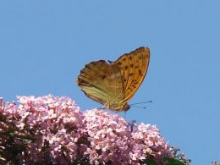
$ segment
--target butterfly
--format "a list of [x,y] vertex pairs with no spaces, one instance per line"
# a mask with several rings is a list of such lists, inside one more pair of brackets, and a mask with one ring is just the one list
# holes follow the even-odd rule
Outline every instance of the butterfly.
[[140,86],[144,79],[149,66],[150,54],[150,49],[146,47],[140,47],[140,48],[120,56],[117,60],[113,62],[109,61],[107,62],[103,60],[95,61],[88,64],[81,70],[79,75],[77,79],[77,84],[85,94],[87,96],[93,100],[98,102],[102,104],[107,108],[116,111],[129,111],[130,107],[128,103]]

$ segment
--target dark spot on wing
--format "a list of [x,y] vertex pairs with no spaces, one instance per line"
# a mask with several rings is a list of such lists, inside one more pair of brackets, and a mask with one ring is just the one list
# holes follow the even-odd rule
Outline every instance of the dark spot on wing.
[[143,59],[143,55],[141,55],[143,54],[139,55],[138,59],[139,57],[139,59]]
[[105,79],[107,77],[105,75],[101,75],[102,79]]
[[141,70],[139,68],[139,75],[143,76],[143,74]]
[[126,61],[126,58],[125,57],[121,60]]
[[129,86],[128,90],[130,90],[132,92],[133,91]]
[[133,68],[133,64],[131,64],[130,67]]
[[116,63],[119,65],[121,65],[121,62]]
[[125,66],[125,70],[129,69],[128,68],[128,66]]
[[106,61],[104,60],[99,60],[98,62],[102,63],[106,63]]
[[135,74],[133,73],[129,73],[129,76],[133,76]]
[[81,74],[85,73],[84,69],[80,71]]
[[132,83],[136,85],[137,83],[138,85],[138,81],[136,80],[132,80]]
[[129,60],[132,60],[132,56],[129,56]]
[[[90,65],[88,64],[86,64],[85,67],[86,68]],[[92,63],[91,64],[92,66]]]

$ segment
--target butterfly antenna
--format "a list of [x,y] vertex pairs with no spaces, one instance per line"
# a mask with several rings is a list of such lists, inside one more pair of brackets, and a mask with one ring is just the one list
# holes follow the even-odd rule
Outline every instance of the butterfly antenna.
[[144,107],[132,105],[132,107],[141,108],[142,109],[146,109],[146,107]]
[[141,102],[130,104],[130,106],[143,109],[146,109],[145,105],[144,107],[140,106],[138,106],[136,105],[141,104],[152,103],[151,99],[150,101]]
[[130,106],[136,105],[139,104],[152,103],[152,100],[149,101],[141,102],[130,104]]

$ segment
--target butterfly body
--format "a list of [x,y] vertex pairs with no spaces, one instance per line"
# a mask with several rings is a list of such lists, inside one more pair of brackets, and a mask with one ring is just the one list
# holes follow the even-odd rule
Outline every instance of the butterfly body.
[[106,108],[117,111],[126,111],[130,109],[128,102],[137,90],[143,81],[146,74],[149,63],[150,52],[148,48],[141,47],[127,54],[123,55],[117,60],[114,62],[107,62],[103,60],[92,62],[86,65],[84,69],[82,69],[80,75],[78,76],[77,83],[81,88],[84,93],[90,98],[104,105]]

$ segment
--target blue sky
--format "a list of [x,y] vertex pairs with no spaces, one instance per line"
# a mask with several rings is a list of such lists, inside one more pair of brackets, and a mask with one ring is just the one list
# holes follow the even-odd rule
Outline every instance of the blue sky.
[[102,59],[115,61],[120,55],[145,45],[151,49],[151,59],[147,77],[130,103],[153,100],[152,104],[147,104],[147,109],[132,108],[126,115],[126,120],[156,124],[165,138],[172,145],[180,147],[187,157],[192,159],[192,165],[211,165],[212,160],[220,161],[220,96],[220,17],[220,0],[186,0],[182,1],[172,0],[161,1],[155,0],[141,0],[137,1],[125,0],[118,1],[114,0],[108,1],[97,0],[89,1],[80,1],[68,0],[62,1],[28,0],[11,1],[0,1],[0,76],[0,95],[9,101],[16,100],[16,95],[32,95],[39,96],[51,94],[58,96],[70,96],[83,109],[89,109],[101,106],[99,104],[87,98],[76,84],[77,76],[86,63]]

